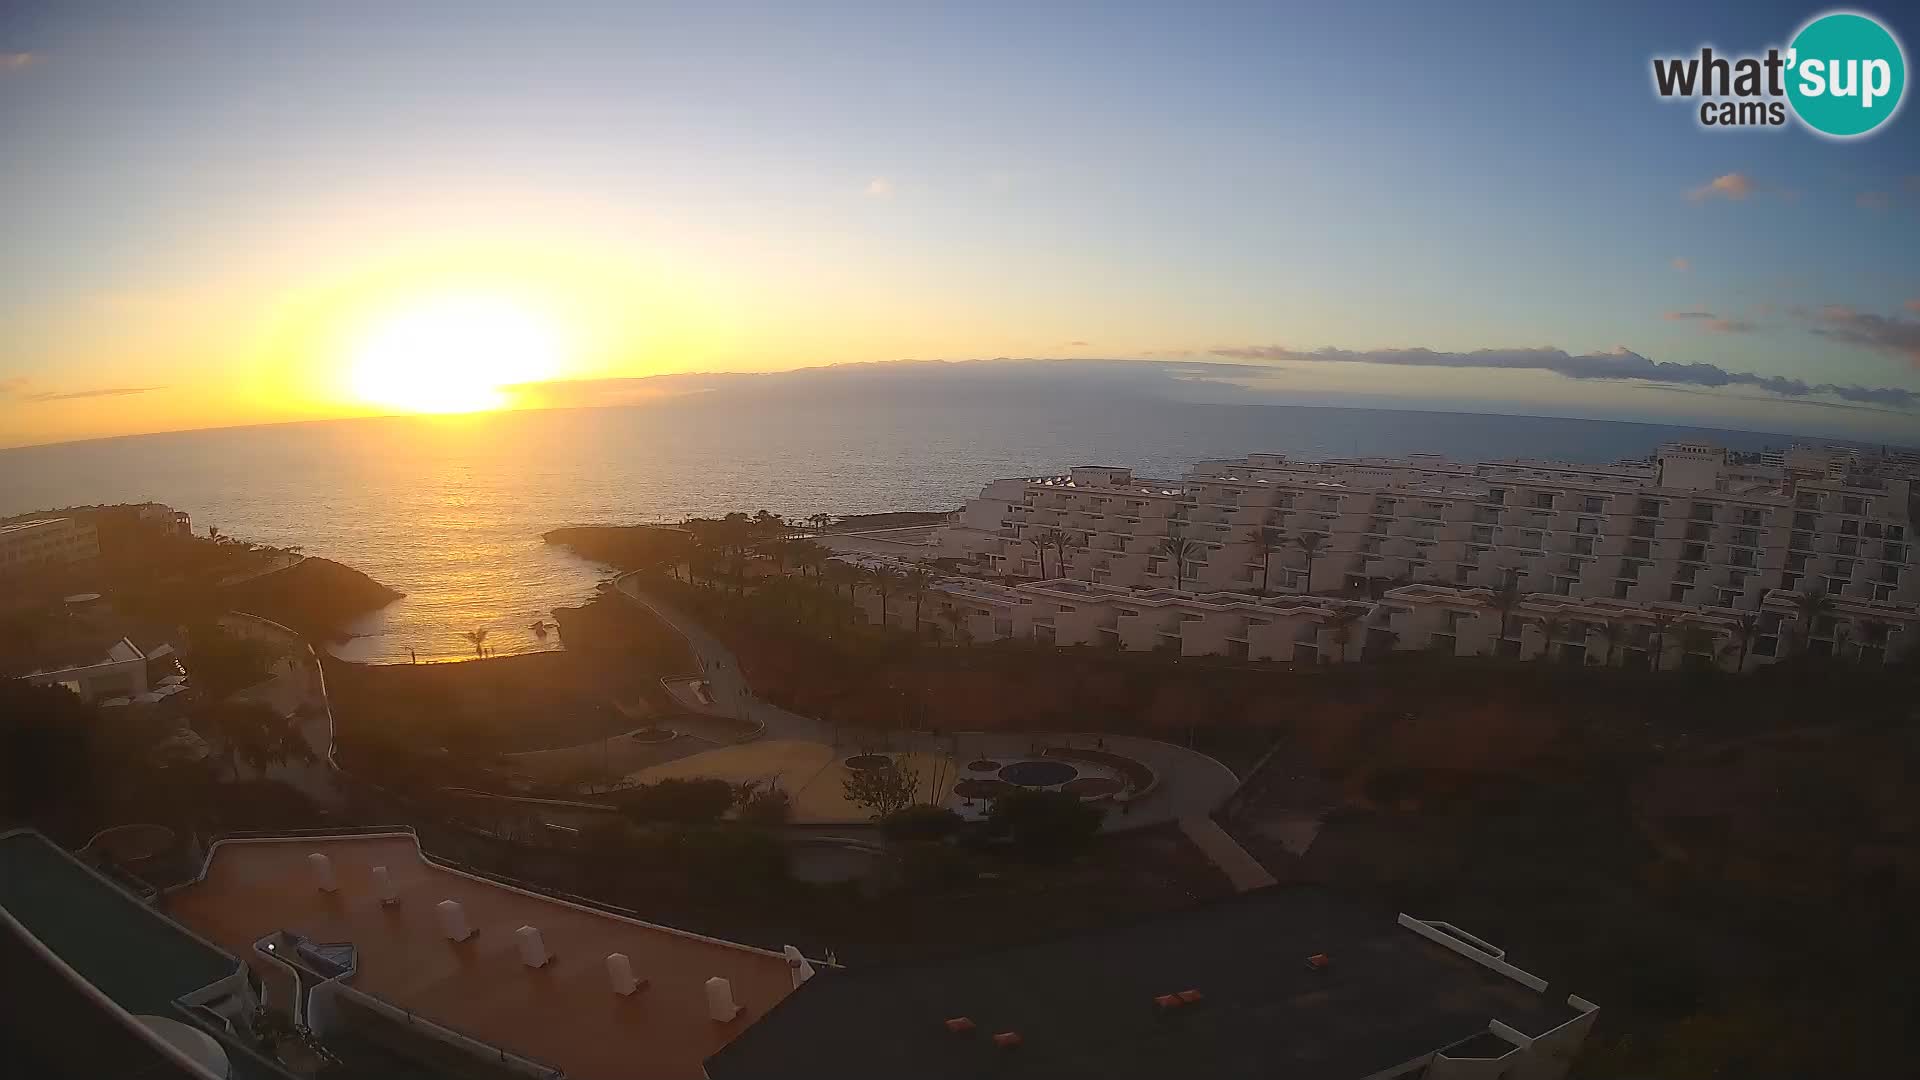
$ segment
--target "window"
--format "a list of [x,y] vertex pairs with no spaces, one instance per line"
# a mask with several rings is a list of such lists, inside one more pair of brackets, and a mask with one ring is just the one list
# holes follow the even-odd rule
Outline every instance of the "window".
[[1697,543],[1689,543],[1683,546],[1681,558],[1685,561],[1705,561],[1705,546]]
[[1658,500],[1646,499],[1640,499],[1637,504],[1636,515],[1646,517],[1650,516],[1657,517],[1660,513],[1660,504]]
[[1711,522],[1714,518],[1715,507],[1708,503],[1696,502],[1691,505],[1689,517],[1693,520]]
[[1601,513],[1604,508],[1604,499],[1596,496],[1588,496],[1583,499],[1582,506],[1583,513]]
[[1842,536],[1858,536],[1860,524],[1857,520],[1845,520],[1841,522],[1839,531]]
[[1841,512],[1847,514],[1856,515],[1864,513],[1864,500],[1857,497],[1846,497],[1842,499]]
[[1533,502],[1533,506],[1540,509],[1552,509],[1554,506],[1555,495],[1550,492],[1538,492],[1534,494]]
[[1644,540],[1634,540],[1629,543],[1628,553],[1633,557],[1643,559],[1651,557],[1651,544]]
[[1669,593],[1669,599],[1674,602],[1685,602],[1688,590],[1688,586],[1681,584],[1675,584],[1671,586]]
[[1625,581],[1617,581],[1614,586],[1613,593],[1614,598],[1619,599],[1627,599],[1630,587],[1630,583]]

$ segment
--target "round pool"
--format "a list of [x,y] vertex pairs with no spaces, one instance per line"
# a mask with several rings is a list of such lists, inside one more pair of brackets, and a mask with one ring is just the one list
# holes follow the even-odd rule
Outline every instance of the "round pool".
[[893,763],[889,756],[881,754],[862,754],[845,759],[844,764],[847,768],[858,771],[866,771],[883,769],[891,767]]
[[1076,778],[1079,772],[1074,766],[1063,761],[1049,760],[1023,760],[1008,765],[999,770],[999,777],[1012,784],[1027,787],[1051,787],[1066,783]]

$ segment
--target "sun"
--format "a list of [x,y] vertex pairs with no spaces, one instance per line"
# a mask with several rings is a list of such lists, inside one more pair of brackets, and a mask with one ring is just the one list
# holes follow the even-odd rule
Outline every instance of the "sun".
[[500,408],[509,402],[504,387],[554,377],[560,370],[563,350],[558,326],[528,306],[509,298],[485,294],[436,297],[399,309],[371,323],[352,351],[350,383],[356,396],[369,403],[421,413],[465,413]]

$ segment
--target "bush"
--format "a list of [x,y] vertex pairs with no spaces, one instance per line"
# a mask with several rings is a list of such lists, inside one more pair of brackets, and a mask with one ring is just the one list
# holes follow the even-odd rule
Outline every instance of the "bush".
[[1064,859],[1084,849],[1098,832],[1104,816],[1104,810],[1063,792],[1019,789],[996,798],[988,816],[989,829],[994,835],[1008,837],[1019,851],[1036,859]]
[[727,782],[717,779],[690,779],[671,778],[630,790],[620,797],[619,804],[623,813],[636,822],[664,822],[680,824],[710,824],[718,821],[734,804],[734,790]]
[[712,826],[679,830],[670,839],[671,850],[696,885],[714,895],[748,898],[789,879],[786,850],[777,837],[764,830],[734,826]]
[[954,834],[963,825],[963,819],[951,810],[927,804],[916,804],[896,811],[886,816],[881,823],[883,831],[889,841],[898,844],[918,844],[939,842]]
[[764,828],[778,827],[786,824],[791,814],[791,798],[786,791],[777,787],[769,786],[754,789],[741,800],[739,818],[742,823]]
[[946,844],[928,843],[915,843],[902,848],[897,856],[902,883],[910,889],[937,891],[972,884],[978,877],[975,854]]

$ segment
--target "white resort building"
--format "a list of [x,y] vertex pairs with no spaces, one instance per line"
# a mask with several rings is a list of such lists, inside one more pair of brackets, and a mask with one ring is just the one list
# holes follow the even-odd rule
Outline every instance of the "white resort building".
[[[934,534],[938,555],[1021,584],[943,578],[932,612],[953,604],[974,639],[1020,638],[1266,660],[1340,660],[1385,648],[1553,657],[1574,662],[1680,661],[1687,652],[1709,653],[1723,666],[1753,668],[1800,648],[1877,662],[1905,655],[1920,637],[1920,574],[1914,556],[1915,481],[1903,470],[1860,471],[1853,460],[1829,450],[1789,450],[1774,464],[1738,461],[1718,446],[1679,444],[1662,447],[1652,461],[1596,465],[1524,460],[1463,464],[1428,455],[1298,462],[1271,453],[1197,464],[1180,481],[1137,478],[1126,468],[1080,466],[1064,476],[994,481]],[[1510,582],[1524,597],[1503,609],[1499,591]]]

